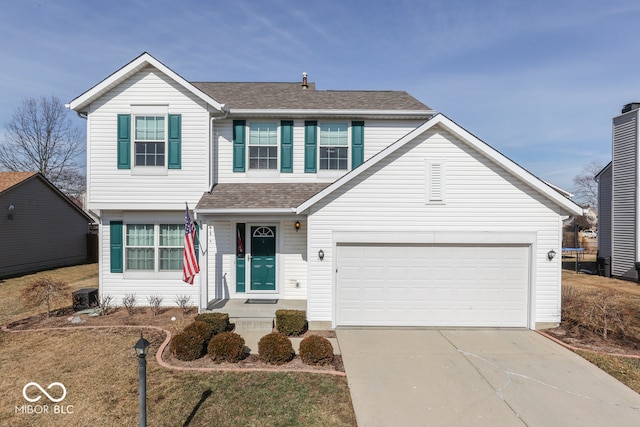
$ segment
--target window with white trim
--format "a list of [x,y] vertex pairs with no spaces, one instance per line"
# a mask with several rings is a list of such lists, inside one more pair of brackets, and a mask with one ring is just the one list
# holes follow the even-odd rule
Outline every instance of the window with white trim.
[[127,224],[125,235],[125,271],[145,271],[149,272],[160,271],[177,271],[182,269],[184,234],[184,224]]
[[134,124],[135,128],[134,133],[134,155],[136,167],[153,166],[165,166],[166,128],[166,121],[164,116],[144,116],[140,115],[135,117]]
[[277,130],[278,126],[276,122],[253,122],[249,124],[249,136],[248,140],[249,150],[249,169],[259,169],[274,170],[278,168],[278,157]]
[[319,170],[348,170],[349,143],[348,138],[348,123],[319,123]]

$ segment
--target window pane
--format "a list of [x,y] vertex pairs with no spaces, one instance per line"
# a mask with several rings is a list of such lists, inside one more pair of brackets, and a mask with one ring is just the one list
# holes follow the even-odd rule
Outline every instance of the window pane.
[[320,169],[337,170],[346,170],[348,167],[348,147],[320,147]]
[[151,224],[128,224],[126,227],[126,246],[154,246],[154,226]]
[[159,252],[160,262],[159,266],[160,270],[182,270],[183,254],[183,248],[160,248]]
[[135,140],[152,141],[164,141],[164,124],[165,118],[162,116],[136,116],[135,121]]
[[126,270],[154,270],[154,248],[127,248],[126,253]]
[[136,166],[164,166],[164,143],[156,142],[136,142],[135,146],[136,156]]
[[160,227],[159,245],[162,247],[171,246],[178,247],[182,247],[184,243],[184,224],[161,224]]
[[249,167],[252,169],[277,169],[277,146],[249,146]]
[[277,123],[265,122],[254,122],[249,124],[249,145],[277,145]]
[[322,123],[319,125],[320,129],[320,146],[348,146],[348,139],[347,135],[348,127],[346,123]]

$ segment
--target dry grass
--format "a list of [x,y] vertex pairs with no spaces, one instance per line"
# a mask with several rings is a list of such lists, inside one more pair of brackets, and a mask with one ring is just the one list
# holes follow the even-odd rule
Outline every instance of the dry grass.
[[[138,416],[138,396],[137,361],[132,348],[139,336],[139,331],[114,329],[11,333],[1,334],[0,366],[12,368],[4,369],[0,382],[0,425],[25,426],[89,426],[137,425]],[[164,337],[157,331],[147,330],[144,335],[152,344],[152,352],[148,358],[148,424],[156,426],[210,426],[215,419],[215,426],[355,426],[355,417],[352,410],[348,387],[345,378],[317,374],[279,373],[206,373],[169,371],[157,365],[153,353]],[[64,384],[68,394],[61,404],[72,405],[73,414],[47,414],[35,415],[15,414],[15,407],[26,403],[22,395],[22,387],[32,380],[44,386],[56,381]],[[28,348],[29,357],[23,357]]]
[[[132,348],[144,326],[139,328],[88,329],[15,332],[0,332],[0,425],[23,426],[95,426],[138,425],[138,395],[137,360]],[[356,426],[355,419],[346,378],[319,374],[287,372],[216,372],[208,373],[172,371],[159,366],[155,360],[155,353],[165,336],[157,330],[146,329],[144,335],[152,344],[148,358],[147,413],[148,425],[159,426],[327,426]],[[61,405],[73,405],[71,414],[53,414],[53,403],[44,397],[40,403],[50,406],[50,414],[17,414],[14,409],[28,403],[22,395],[23,386],[32,380],[45,387],[54,382],[61,382],[67,388],[67,395]],[[0,324],[43,313],[42,308],[30,309],[24,307],[20,298],[21,290],[39,274],[5,280],[0,285]],[[97,286],[97,266],[93,264],[49,271],[44,274],[68,284],[71,292],[80,288]],[[173,312],[168,311],[159,316],[141,315],[130,316],[123,309],[101,318],[134,325],[141,319],[153,319],[153,323],[166,327]],[[42,320],[52,326],[69,325],[64,316]],[[194,313],[184,318],[178,314],[180,324],[190,321]],[[72,300],[61,303],[60,307],[69,306]]]
[[87,264],[76,266],[56,269],[38,273],[8,279],[0,280],[0,325],[27,316],[39,314],[43,312],[43,307],[26,307],[22,299],[21,294],[28,284],[44,276],[47,276],[56,281],[65,282],[69,288],[69,293],[68,298],[56,302],[51,308],[54,309],[72,305],[71,293],[76,290],[88,287],[98,287],[98,264]]

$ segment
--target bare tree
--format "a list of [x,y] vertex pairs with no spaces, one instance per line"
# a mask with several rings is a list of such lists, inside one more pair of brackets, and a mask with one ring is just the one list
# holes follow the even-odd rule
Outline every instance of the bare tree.
[[598,199],[598,185],[594,177],[601,171],[604,166],[599,161],[593,161],[584,166],[580,174],[579,174],[573,178],[574,190],[574,200],[578,203],[584,206],[597,207]]
[[15,111],[11,119],[5,126],[5,141],[0,147],[0,165],[8,171],[38,171],[67,194],[78,193],[78,184],[84,189],[84,176],[77,168],[77,157],[84,152],[84,139],[80,129],[73,125],[63,104],[56,96],[47,97],[43,96],[39,98],[26,98]]

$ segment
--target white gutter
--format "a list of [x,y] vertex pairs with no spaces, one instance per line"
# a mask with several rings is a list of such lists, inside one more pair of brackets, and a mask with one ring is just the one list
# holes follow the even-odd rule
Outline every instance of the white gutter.
[[223,214],[278,214],[296,214],[295,208],[269,208],[265,209],[253,208],[242,208],[238,209],[220,208],[215,208],[211,209],[198,209],[193,211],[199,214],[212,214],[216,215]]
[[317,117],[330,116],[369,117],[391,116],[398,117],[430,117],[437,113],[433,110],[356,110],[320,109],[231,109],[230,112],[232,115],[255,116],[275,115],[278,116],[313,116]]
[[210,183],[209,190],[208,190],[210,194],[213,189],[214,185],[217,183],[214,175],[213,167],[214,163],[213,154],[213,147],[215,135],[214,129],[214,121],[226,119],[229,113],[229,109],[225,104],[221,104],[221,108],[224,113],[223,116],[217,117],[213,115],[210,119],[210,140],[209,173]]

